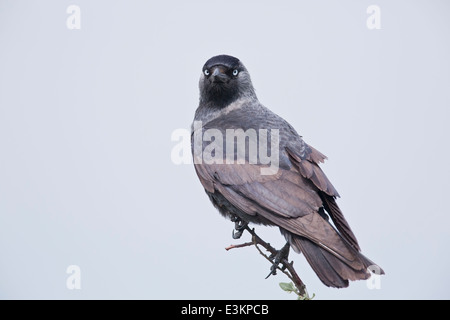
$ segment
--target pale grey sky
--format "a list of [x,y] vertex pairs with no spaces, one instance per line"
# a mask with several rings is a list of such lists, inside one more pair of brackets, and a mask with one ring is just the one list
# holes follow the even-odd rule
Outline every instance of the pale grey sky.
[[[226,1],[64,1],[26,1],[0,0],[0,298],[76,299],[80,298],[195,299],[294,299],[277,286],[287,280],[283,274],[264,280],[270,266],[252,247],[225,252],[224,247],[237,242],[231,239],[232,223],[223,219],[210,204],[191,165],[176,165],[171,161],[172,131],[190,126],[198,101],[198,81],[203,63],[213,55],[225,53],[239,57],[250,71],[260,102],[289,121],[308,143],[330,157],[322,167],[342,197],[338,202],[358,238],[364,254],[384,268],[380,289],[369,290],[365,282],[351,283],[349,289],[333,289],[324,287],[301,255],[290,255],[310,293],[316,293],[316,299],[390,299],[449,298],[449,211],[446,205],[450,174],[449,130],[450,108],[450,26],[448,1]],[[66,268],[72,264],[80,267],[81,290],[68,290]],[[368,6],[380,6],[381,30],[369,30],[366,25]],[[276,229],[257,227],[257,233],[276,246],[283,246],[283,238]],[[80,29],[69,29],[66,24],[70,4],[80,7]]]

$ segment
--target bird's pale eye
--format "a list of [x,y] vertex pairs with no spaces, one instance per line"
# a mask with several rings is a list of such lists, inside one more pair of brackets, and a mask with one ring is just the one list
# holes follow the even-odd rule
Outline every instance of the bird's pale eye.
[[210,75],[210,71],[207,69],[205,69],[204,72],[205,75],[208,76]]
[[232,74],[234,75],[232,76],[237,76],[239,72],[236,68],[235,70],[233,70]]

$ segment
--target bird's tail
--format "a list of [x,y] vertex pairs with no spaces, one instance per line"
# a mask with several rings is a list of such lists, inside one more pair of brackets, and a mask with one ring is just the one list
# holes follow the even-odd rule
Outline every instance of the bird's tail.
[[319,245],[301,236],[291,234],[289,238],[291,246],[296,252],[302,252],[310,265],[322,282],[329,287],[342,288],[349,286],[349,280],[362,280],[367,279],[371,276],[368,268],[372,271],[376,270],[382,274],[385,272],[373,262],[355,249],[349,246],[354,253],[353,258],[351,261],[330,249]]

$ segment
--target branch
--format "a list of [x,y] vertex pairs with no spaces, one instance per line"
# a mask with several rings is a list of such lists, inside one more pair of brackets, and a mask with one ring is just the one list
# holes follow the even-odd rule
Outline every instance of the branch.
[[225,250],[229,251],[231,249],[245,247],[253,245],[255,245],[255,243],[253,242],[249,242],[245,243],[236,245],[231,245],[225,248]]
[[[251,229],[247,226],[245,226],[245,230],[247,230],[252,236],[252,242],[245,243],[236,245],[231,245],[225,248],[227,251],[231,249],[245,247],[255,245],[260,254],[264,256],[270,263],[273,263],[269,256],[268,256],[257,246],[259,245],[263,247],[274,256],[277,254],[277,250],[268,243],[263,240],[255,233],[254,229]],[[290,278],[298,290],[299,294],[303,297],[307,297],[306,287],[298,275],[293,266],[293,262],[289,262],[287,259],[283,258],[280,262],[282,266],[281,268],[277,266],[277,269],[281,271]]]

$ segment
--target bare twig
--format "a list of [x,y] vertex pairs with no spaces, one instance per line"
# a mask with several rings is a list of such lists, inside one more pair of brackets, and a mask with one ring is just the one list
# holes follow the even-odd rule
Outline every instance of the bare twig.
[[236,245],[231,245],[225,248],[226,251],[227,249],[227,251],[231,249],[245,247],[250,246],[256,244],[253,242],[249,242],[245,243]]
[[[273,256],[277,255],[277,250],[268,243],[263,240],[255,233],[254,229],[250,229],[247,225],[245,228],[252,236],[252,242],[248,242],[241,244],[235,245],[231,245],[225,248],[227,251],[234,248],[238,248],[250,246],[255,245],[260,254],[264,256],[269,262],[273,263],[270,257],[265,254],[258,246],[259,245],[263,247]],[[283,258],[280,263],[281,263],[282,267],[277,267],[277,269],[283,272],[294,284],[301,296],[307,296],[306,287],[298,275],[293,266],[293,262],[289,262],[287,259]]]

